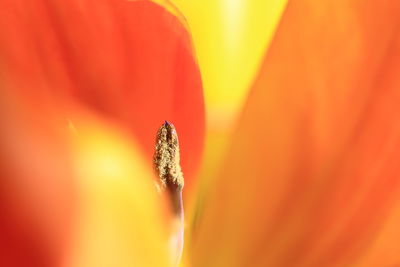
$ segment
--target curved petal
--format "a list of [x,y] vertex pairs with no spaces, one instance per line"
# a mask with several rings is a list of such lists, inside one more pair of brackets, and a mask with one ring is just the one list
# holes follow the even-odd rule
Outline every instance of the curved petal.
[[[182,167],[188,179],[194,174],[200,159],[203,146],[204,124],[204,112],[201,79],[188,32],[177,17],[164,8],[149,1],[103,0],[75,0],[69,1],[39,0],[28,2],[7,0],[0,3],[0,70],[3,75],[17,80],[24,79],[31,88],[37,88],[35,94],[51,94],[58,97],[68,97],[114,120],[130,130],[138,140],[150,161],[154,148],[155,134],[160,124],[165,120],[171,120],[177,128],[180,136],[182,159]],[[39,89],[45,84],[52,92]]]
[[[163,217],[152,176],[136,146],[130,142],[128,137],[114,130],[109,124],[105,125],[94,118],[78,111],[68,112],[54,107],[54,103],[47,105],[43,98],[23,98],[16,96],[10,85],[2,83],[2,90],[0,94],[0,170],[2,175],[0,205],[1,216],[0,225],[0,266],[169,266],[167,237],[168,219]],[[74,114],[67,123],[64,114]]]
[[399,121],[400,81],[398,74],[400,70],[400,22],[399,17],[400,5],[399,1],[336,1],[292,0],[288,5],[249,98],[240,123],[217,182],[203,201],[204,209],[193,234],[192,259],[195,266],[356,266],[366,266],[399,264],[400,257],[395,248],[399,233],[388,220],[398,220],[394,213],[398,211],[400,187],[400,125]]

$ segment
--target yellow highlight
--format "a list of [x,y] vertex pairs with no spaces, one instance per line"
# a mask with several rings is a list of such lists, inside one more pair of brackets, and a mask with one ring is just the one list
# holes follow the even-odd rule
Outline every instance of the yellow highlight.
[[168,251],[167,234],[167,221],[161,214],[160,200],[153,183],[154,179],[151,167],[140,157],[140,152],[135,145],[129,141],[129,137],[115,131],[110,127],[96,122],[92,119],[83,121],[74,120],[74,127],[80,134],[72,137],[75,167],[77,180],[79,199],[79,206],[69,254],[65,262],[65,266],[85,267],[90,266],[166,266],[170,266]]
[[250,86],[257,72],[264,54],[272,38],[287,1],[288,0],[204,0],[200,1],[194,0],[171,0],[186,18],[191,31],[200,67],[205,90],[205,94],[208,123],[209,127],[229,128],[232,124],[240,111],[245,100]]

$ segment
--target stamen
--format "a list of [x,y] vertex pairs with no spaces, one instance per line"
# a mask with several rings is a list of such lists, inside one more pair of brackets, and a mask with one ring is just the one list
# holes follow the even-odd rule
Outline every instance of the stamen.
[[184,184],[183,176],[180,165],[179,143],[177,133],[175,127],[167,121],[165,122],[158,131],[156,139],[154,162],[155,169],[160,179],[160,191],[168,193],[170,198],[174,216],[172,225],[170,241],[171,258],[176,267],[178,266],[180,261],[183,249],[184,231],[184,219],[182,195],[182,191]]
[[158,130],[156,141],[154,160],[155,167],[160,179],[162,186],[177,190],[182,190],[184,183],[183,175],[181,169],[179,162],[180,161],[179,146],[178,138],[175,127],[167,121]]

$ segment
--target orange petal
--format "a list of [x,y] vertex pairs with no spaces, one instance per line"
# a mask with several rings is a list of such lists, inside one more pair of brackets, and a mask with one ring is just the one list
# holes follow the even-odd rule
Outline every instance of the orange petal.
[[[188,179],[194,174],[200,158],[203,145],[204,125],[204,111],[201,79],[188,32],[180,20],[163,7],[148,1],[102,0],[42,1],[38,0],[31,2],[5,0],[0,5],[0,70],[12,80],[24,80],[27,88],[36,88],[34,94],[44,94],[71,98],[81,104],[91,108],[128,128],[137,138],[149,161],[152,157],[155,134],[160,124],[165,120],[171,120],[177,128],[180,137],[182,158],[182,167]],[[40,89],[43,85],[53,90],[49,91]]]
[[[294,0],[289,3],[249,98],[236,134],[218,180],[201,204],[204,208],[193,234],[192,259],[195,266],[354,266],[357,262],[362,266],[375,266],[366,260],[371,253],[377,267],[400,262],[400,254],[394,252],[399,233],[388,220],[397,212],[400,199],[400,166],[398,162],[400,155],[400,91],[400,80],[398,74],[400,70],[400,2],[391,0],[351,1],[338,0],[334,1]],[[391,252],[376,251],[375,239]]]

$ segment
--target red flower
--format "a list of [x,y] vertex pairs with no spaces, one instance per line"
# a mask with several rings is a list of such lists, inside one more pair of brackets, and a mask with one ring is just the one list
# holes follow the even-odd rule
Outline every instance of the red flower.
[[[162,7],[147,1],[102,0],[98,1],[73,0],[66,2],[47,0],[28,2],[7,0],[0,4],[0,168],[2,175],[0,200],[1,266],[169,266],[168,233],[171,227],[166,199],[158,195],[153,185],[152,158],[156,130],[166,118],[174,123],[179,134],[183,172],[189,181],[195,176],[203,145],[204,117],[201,81],[186,25],[180,14],[165,0]],[[196,191],[186,188],[194,201],[188,206],[186,256],[184,263],[199,266],[392,266],[400,263],[397,241],[399,237],[400,126],[399,121],[400,56],[399,21],[400,3],[395,0],[347,1],[291,0],[287,5],[237,123],[232,135],[223,136],[230,142],[223,161],[214,166],[218,174],[207,179],[201,177]],[[206,152],[206,163],[210,165],[211,152]]]

